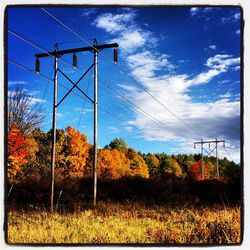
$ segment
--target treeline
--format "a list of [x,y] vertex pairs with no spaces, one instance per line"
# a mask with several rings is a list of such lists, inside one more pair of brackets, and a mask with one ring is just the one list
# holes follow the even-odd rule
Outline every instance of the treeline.
[[[115,139],[102,149],[98,149],[98,199],[127,200],[125,199],[162,202],[172,200],[191,200],[197,197],[210,201],[219,199],[226,194],[227,199],[237,201],[240,197],[240,166],[226,159],[219,159],[220,179],[217,179],[216,162],[216,157],[203,157],[204,181],[202,177],[201,160],[201,154],[190,155],[182,154],[177,155],[157,154],[143,154],[127,146],[124,139]],[[38,128],[24,133],[15,125],[11,125],[8,134],[8,160],[7,164],[8,190],[14,189],[9,197],[10,201],[16,204],[26,203],[47,203],[49,199],[52,131],[45,132]],[[87,137],[72,127],[64,129],[57,129],[56,136],[55,193],[56,197],[60,197],[60,191],[63,195],[60,202],[72,206],[79,200],[91,200],[92,192],[93,146],[87,142]]]
[[[190,155],[183,154],[175,155],[168,155],[164,153],[158,154],[143,154],[127,146],[124,139],[115,139],[102,149],[98,149],[98,179],[119,179],[123,177],[131,177],[154,178],[158,177],[163,178],[170,175],[182,178],[190,178],[194,180],[202,180],[202,166],[203,164],[204,179],[213,179],[217,178],[216,157],[204,157],[202,163],[200,154]],[[12,125],[9,129],[8,136],[8,178],[9,182],[25,181],[27,179],[34,179],[39,180],[43,179],[48,180],[50,173],[51,151],[52,131],[44,132],[40,129],[36,128],[30,132],[24,134],[16,125]],[[61,129],[57,129],[56,134],[56,155],[55,174],[57,183],[64,180],[64,179],[90,177],[92,176],[93,152],[93,148],[91,144],[87,142],[86,135],[69,126],[65,130]],[[225,159],[219,159],[220,180],[228,181],[239,178],[240,174],[240,169],[239,165]]]

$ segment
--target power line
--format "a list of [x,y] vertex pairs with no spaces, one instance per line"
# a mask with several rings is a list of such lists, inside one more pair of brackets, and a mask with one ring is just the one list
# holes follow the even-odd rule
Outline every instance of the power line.
[[[136,81],[130,76],[125,73],[117,63],[116,66],[119,70],[121,73],[126,74],[127,78],[128,77],[135,83],[144,91],[150,96],[158,103],[163,107],[176,118],[200,137],[201,135],[196,131],[188,124],[182,119],[178,116],[165,105],[158,99],[154,96],[141,84]],[[56,17],[53,15],[48,11],[43,8],[41,8],[45,13],[51,17],[69,31],[79,38],[80,40],[93,47],[94,50],[93,44],[92,46],[86,39],[85,39],[70,28]],[[107,59],[113,63],[113,61],[103,53],[101,51],[97,51]]]
[[116,116],[112,113],[111,112],[106,110],[100,106],[99,107],[100,109],[106,113],[110,115],[117,120],[124,124],[124,123],[133,128],[134,128],[140,132],[142,132],[153,139],[157,139],[156,140],[161,142],[167,145],[177,149],[184,149],[186,152],[186,149],[176,146],[173,145],[167,142],[162,140],[163,139],[159,139],[159,138],[152,135],[146,132],[145,133],[146,128],[140,128]]
[[[140,108],[138,106],[127,99],[119,93],[117,91],[115,92],[125,100],[135,107],[147,116],[153,121],[162,127],[168,128],[172,129],[171,128],[164,124],[162,122],[155,118],[151,115]],[[18,38],[32,46],[44,52],[49,56],[53,58],[54,58],[54,56],[47,52],[39,45],[38,45],[32,41],[29,40],[18,34],[17,33],[10,30],[8,30],[9,32]],[[186,137],[182,134],[177,132],[177,134],[178,134],[185,138]],[[76,69],[78,69],[82,71],[82,69],[78,68]],[[62,61],[64,61],[61,58],[59,59]],[[69,66],[68,62],[66,65]],[[51,80],[50,78],[49,80]],[[71,64],[70,65],[71,67]],[[46,89],[47,91],[47,88]]]
[[[101,106],[99,106],[100,109],[107,114],[108,114],[117,120],[124,124],[124,123],[133,128],[134,128],[140,132],[143,131],[144,133],[145,134],[154,139],[156,139],[161,142],[167,145],[177,149],[182,149],[186,151],[186,149],[176,146],[175,146],[152,135],[146,132],[145,133],[146,128],[139,128],[136,126],[118,117],[112,113],[113,112],[108,111]],[[23,69],[32,73],[36,74],[36,71],[30,68],[16,62],[10,59],[7,61]],[[53,82],[53,79],[51,79],[48,77],[42,74],[40,74],[38,75],[50,81],[51,82]],[[73,91],[72,92],[73,94],[78,97],[84,100],[85,100],[84,97]],[[69,90],[69,88],[62,84],[58,82],[58,86],[59,85],[64,88],[64,89]],[[91,102],[87,99],[87,101]]]
[[[45,53],[52,58],[54,58],[56,57],[50,54],[43,48],[39,45],[33,41],[30,41],[32,40],[26,38],[22,35],[21,37],[21,35],[17,33],[12,30],[8,29],[8,32],[16,37],[21,40],[35,48]],[[68,66],[74,69],[74,67],[72,67],[72,64],[66,60],[61,58],[58,58],[61,62],[67,66]]]
[[[37,75],[36,71],[30,68],[16,62],[10,59],[8,59],[8,63],[9,62],[14,65],[25,70],[35,74]],[[53,79],[52,79],[47,76],[40,73],[38,76],[42,76],[40,77],[44,78],[50,82],[53,82]],[[57,84],[66,90],[70,90],[70,89],[61,83],[57,82],[59,83]],[[79,96],[77,97],[83,98],[82,96],[77,93],[73,91],[71,92],[75,94],[73,95]],[[87,99],[91,104],[92,102]]]
[[[10,30],[9,31],[9,32],[23,41],[36,48],[44,52],[49,56],[53,58],[54,58],[54,56],[47,52],[42,48],[38,45],[32,41],[29,40]],[[135,104],[129,101],[129,100],[122,96],[117,92],[125,101],[125,98],[127,102],[130,102],[130,104],[134,106],[143,113],[147,115],[153,121],[159,125],[160,123],[160,126],[164,126],[165,128],[169,127],[164,124],[157,119],[152,117],[151,115],[144,111],[136,105]],[[29,70],[34,73],[34,71],[30,69]],[[185,138],[185,136],[181,134],[181,136]],[[82,71],[82,69],[78,68],[78,69]],[[66,64],[67,66],[70,64]],[[62,61],[61,57],[60,60]],[[49,80],[51,81],[50,77]],[[45,77],[42,75],[41,75],[41,76]],[[26,67],[25,69],[27,69]],[[179,134],[180,136],[180,133]]]
[[[50,83],[50,79],[49,81],[48,79],[46,87],[42,100],[42,102],[44,102],[47,91]],[[52,66],[49,78],[53,77],[52,76],[53,71],[53,67]]]
[[231,156],[225,146],[224,151],[225,151],[232,161],[233,161],[233,160]]
[[[49,56],[53,58],[54,58],[54,56],[45,51],[42,47],[36,44],[37,43],[32,42],[29,40],[10,30],[9,31],[9,32],[25,42],[38,49],[44,52]],[[125,98],[127,102],[128,101],[139,110],[143,113],[147,115],[149,117],[151,117],[151,121],[152,120],[159,125],[159,123],[161,127],[162,126],[166,128],[166,127],[170,128],[164,124],[157,119],[152,117],[151,115],[141,109],[136,105],[128,100],[124,97],[119,94],[124,100]],[[185,137],[182,133],[181,136],[185,138]],[[79,68],[77,68],[77,69],[83,71]],[[68,62],[66,65],[69,66]],[[179,133],[178,133],[179,135],[181,134]],[[71,67],[71,64],[70,65]]]
[[[79,127],[82,119],[84,107],[85,107],[86,100],[86,96],[84,96],[84,99],[83,103],[81,111],[82,110],[80,113],[80,118],[79,118],[77,130],[79,130]],[[90,73],[87,87],[86,92],[87,95],[88,93],[88,92],[90,84],[90,80],[92,76]]]
[[[150,119],[150,120],[159,125],[166,130],[166,129],[168,130],[169,129],[173,131],[174,130],[170,127],[163,123],[159,120],[147,112],[142,109],[137,105],[128,99],[117,91],[112,89],[100,79],[100,76],[99,79],[104,85],[105,89],[107,89],[112,95],[112,92],[115,93],[126,102],[130,104],[130,105],[134,107]],[[179,135],[184,138],[186,137],[181,133],[175,131],[173,132]]]

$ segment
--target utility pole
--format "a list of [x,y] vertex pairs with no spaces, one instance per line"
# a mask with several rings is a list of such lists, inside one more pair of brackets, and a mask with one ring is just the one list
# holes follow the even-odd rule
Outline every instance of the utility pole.
[[216,137],[216,143],[215,141],[216,145],[216,164],[217,176],[218,180],[220,176],[219,171],[218,158],[218,146],[217,148],[218,141]]
[[204,180],[204,172],[203,159],[203,139],[201,139],[201,153],[202,159],[201,164],[202,176],[202,180]]
[[93,206],[96,206],[97,194],[97,142],[98,144],[97,139],[97,123],[98,115],[97,117],[98,112],[97,108],[98,108],[97,104],[98,98],[98,93],[97,82],[98,78],[97,63],[97,51],[94,51],[94,156],[93,175]]
[[[215,149],[216,151],[216,163],[217,179],[221,178],[220,177],[219,171],[218,156],[218,143],[223,143],[223,147],[225,147],[225,140],[217,140],[217,137],[216,140],[212,140],[204,141],[201,139],[200,143],[198,140],[198,142],[194,142],[194,148],[196,148],[196,145],[201,145],[202,164],[202,178],[204,181],[204,175],[203,158],[203,150],[207,152],[208,154],[207,156],[211,155],[211,154]],[[210,148],[210,144],[212,144],[215,143],[215,147],[211,150],[210,151],[210,152],[205,149],[203,145],[205,144],[209,144],[209,148]]]
[[51,161],[51,184],[50,203],[50,212],[53,213],[54,211],[54,169],[55,163],[56,143],[56,119],[57,99],[57,90],[58,70],[58,58],[56,52],[57,54],[58,49],[58,45],[56,43],[54,49],[55,54],[54,61],[54,86],[53,105],[53,109],[52,128],[53,133],[52,136],[52,142]]
[[[93,206],[96,206],[97,194],[97,132],[97,128],[98,108],[97,110],[98,102],[98,91],[98,87],[97,80],[98,82],[97,67],[97,57],[98,53],[104,49],[110,48],[114,48],[114,62],[117,63],[118,59],[117,49],[119,45],[117,43],[98,45],[95,38],[93,46],[76,48],[63,50],[59,50],[56,43],[54,50],[55,51],[36,54],[36,72],[40,74],[40,63],[39,59],[45,57],[54,57],[54,95],[53,108],[52,131],[52,136],[51,163],[51,181],[50,204],[50,212],[53,213],[54,209],[54,182],[55,184],[54,175],[55,164],[56,142],[56,112],[57,108],[73,90],[76,87],[88,100],[94,104],[94,150],[93,173]],[[87,51],[93,52],[94,56],[94,61],[92,65],[87,69],[77,82],[73,82],[58,66],[58,58],[66,54],[73,54],[73,65],[76,69],[77,65],[77,60],[76,53],[84,52]],[[79,83],[86,75],[94,66],[94,101],[83,91],[77,86]],[[62,98],[58,103],[57,100],[57,90],[58,72],[68,80],[73,86],[69,90]]]

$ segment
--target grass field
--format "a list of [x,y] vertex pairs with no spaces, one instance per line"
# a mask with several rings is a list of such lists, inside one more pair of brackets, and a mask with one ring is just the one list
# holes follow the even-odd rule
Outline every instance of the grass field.
[[211,244],[227,244],[240,243],[240,207],[234,207],[228,208],[218,205],[214,205],[210,207],[202,206],[185,205],[181,207],[175,207],[168,205],[156,205],[148,207],[139,203],[127,203],[100,202],[95,210],[91,209],[86,206],[78,207],[74,213],[67,213],[65,212],[50,214],[45,211],[37,210],[24,210],[16,211],[11,209],[8,214],[8,243],[83,243],[95,244],[112,243],[135,243],[182,244],[202,244],[206,243]]

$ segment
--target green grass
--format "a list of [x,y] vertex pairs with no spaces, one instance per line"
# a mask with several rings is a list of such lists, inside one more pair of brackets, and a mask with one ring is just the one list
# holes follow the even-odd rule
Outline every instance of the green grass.
[[202,244],[207,243],[215,244],[226,243],[230,244],[235,243],[240,243],[240,207],[225,208],[221,206],[203,207],[199,206],[198,208],[193,206],[171,207],[168,205],[157,205],[148,207],[138,203],[124,203],[100,202],[95,210],[88,208],[85,209],[78,207],[77,212],[71,213],[58,213],[50,214],[44,211],[16,211],[12,208],[8,214],[8,243],[83,243],[97,244],[108,243],[147,243],[174,244],[191,244],[195,243]]

